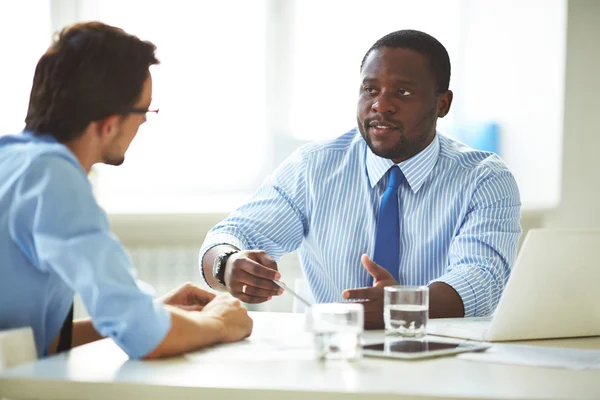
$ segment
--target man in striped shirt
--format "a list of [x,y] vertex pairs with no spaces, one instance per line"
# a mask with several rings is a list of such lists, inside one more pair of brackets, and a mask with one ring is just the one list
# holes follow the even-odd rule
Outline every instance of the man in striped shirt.
[[[520,235],[520,199],[515,179],[502,160],[495,154],[472,149],[436,131],[436,121],[449,113],[453,95],[449,89],[450,63],[446,50],[440,42],[423,32],[404,30],[385,35],[368,50],[362,62],[356,128],[335,139],[306,145],[297,150],[265,181],[252,198],[209,232],[200,251],[200,269],[207,283],[215,289],[226,290],[246,303],[261,303],[282,292],[271,280],[280,278],[276,262],[282,255],[297,250],[314,302],[361,301],[365,307],[366,328],[381,328],[383,324],[383,286],[397,284],[430,286],[430,317],[484,316],[493,313],[510,272]],[[389,228],[397,237],[377,250],[378,243],[394,235],[378,233],[391,219],[384,216],[385,189],[393,191],[392,215],[398,215]],[[392,254],[385,269],[373,262],[381,248]],[[324,113],[333,95],[327,93],[327,101],[317,104]]]

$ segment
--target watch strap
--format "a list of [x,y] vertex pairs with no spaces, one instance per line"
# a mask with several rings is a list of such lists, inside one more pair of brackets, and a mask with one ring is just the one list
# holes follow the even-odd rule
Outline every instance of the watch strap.
[[224,279],[225,269],[226,263],[229,257],[234,254],[239,252],[239,250],[231,250],[220,254],[217,259],[218,261],[218,265],[214,274],[215,279],[222,285],[226,286]]

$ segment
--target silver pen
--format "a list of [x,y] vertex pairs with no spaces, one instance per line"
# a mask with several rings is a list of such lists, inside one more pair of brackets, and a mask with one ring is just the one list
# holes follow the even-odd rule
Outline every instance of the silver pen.
[[296,298],[307,307],[311,307],[311,303],[302,297],[297,293],[291,289],[284,283],[280,281],[274,280],[273,282],[286,291],[287,291]]

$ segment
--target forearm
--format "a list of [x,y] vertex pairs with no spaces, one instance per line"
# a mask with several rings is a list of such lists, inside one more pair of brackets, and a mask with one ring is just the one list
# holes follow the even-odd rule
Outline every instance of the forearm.
[[74,347],[93,342],[99,340],[104,337],[98,333],[94,327],[90,318],[74,321],[73,332],[72,347]]
[[[73,326],[72,343],[72,347],[83,345],[103,338],[95,329],[90,318],[80,319],[81,320],[74,321]],[[58,345],[60,338],[60,332],[49,346],[48,353],[51,355],[56,353]]]
[[434,282],[429,287],[429,314],[430,318],[451,318],[464,317],[464,307],[462,299],[458,293],[448,284],[441,282]]
[[144,357],[146,359],[152,359],[171,356],[216,344],[222,341],[224,328],[222,323],[214,317],[202,315],[198,312],[194,312],[184,311],[171,306],[165,306],[171,317],[171,327],[167,334],[158,346]]
[[212,270],[215,259],[221,254],[228,251],[235,250],[239,249],[231,245],[219,245],[214,247],[213,247],[206,252],[202,260],[202,265],[204,276],[209,286],[216,290],[225,291],[228,289],[219,283],[215,278]]

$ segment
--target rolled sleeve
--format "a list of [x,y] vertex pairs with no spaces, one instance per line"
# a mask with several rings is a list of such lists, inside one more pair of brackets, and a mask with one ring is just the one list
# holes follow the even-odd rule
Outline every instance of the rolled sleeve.
[[68,160],[56,157],[37,160],[21,184],[20,197],[17,202],[21,210],[15,214],[31,221],[20,226],[33,226],[31,235],[38,259],[35,264],[43,271],[56,274],[66,285],[79,294],[96,330],[102,335],[110,337],[132,358],[141,358],[155,348],[164,338],[171,326],[170,315],[160,303],[156,303],[148,289],[137,283],[133,264],[118,238],[111,233],[106,215],[99,207],[92,194],[91,187],[83,170]]
[[452,287],[459,295],[463,303],[464,309],[465,317],[484,316],[491,314],[497,302],[496,295],[491,296],[485,289],[490,286],[490,282],[486,282],[485,273],[475,273],[477,267],[473,265],[466,265],[459,268],[455,268],[450,272],[435,280],[430,283],[437,282],[445,283]]
[[464,219],[458,233],[450,245],[449,264],[445,274],[431,282],[442,282],[451,286],[460,296],[463,302],[465,317],[486,316],[493,314],[510,274],[518,246],[518,241],[521,234],[520,219],[520,199],[516,182],[508,170],[504,169],[499,172],[490,173],[481,180],[473,194],[469,210]]
[[129,311],[124,313],[123,317],[127,321],[120,326],[112,321],[108,320],[101,323],[94,323],[94,325],[101,334],[111,337],[117,344],[122,349],[133,359],[138,359],[143,357],[149,353],[158,346],[166,336],[170,329],[171,325],[171,320],[170,315],[163,305],[163,304],[156,300],[148,302],[144,300],[138,304],[131,307]]
[[[45,259],[51,268],[59,274],[64,281],[79,293],[97,331],[102,335],[112,338],[119,347],[132,358],[141,358],[157,347],[167,334],[171,326],[170,315],[161,303],[154,300],[150,285],[137,281],[133,264],[116,237],[110,234],[99,233],[80,238],[68,244],[63,245],[47,238],[40,242]],[[72,255],[67,260],[63,255],[67,252]]]
[[143,284],[135,279],[135,271],[132,263],[116,237],[107,232],[102,230],[68,238],[55,234],[36,234],[38,251],[42,264],[59,275],[64,282],[79,294],[96,330],[102,335],[112,338],[131,358],[140,358],[150,352],[163,340],[171,326],[170,316],[162,304],[155,302],[147,284]]

